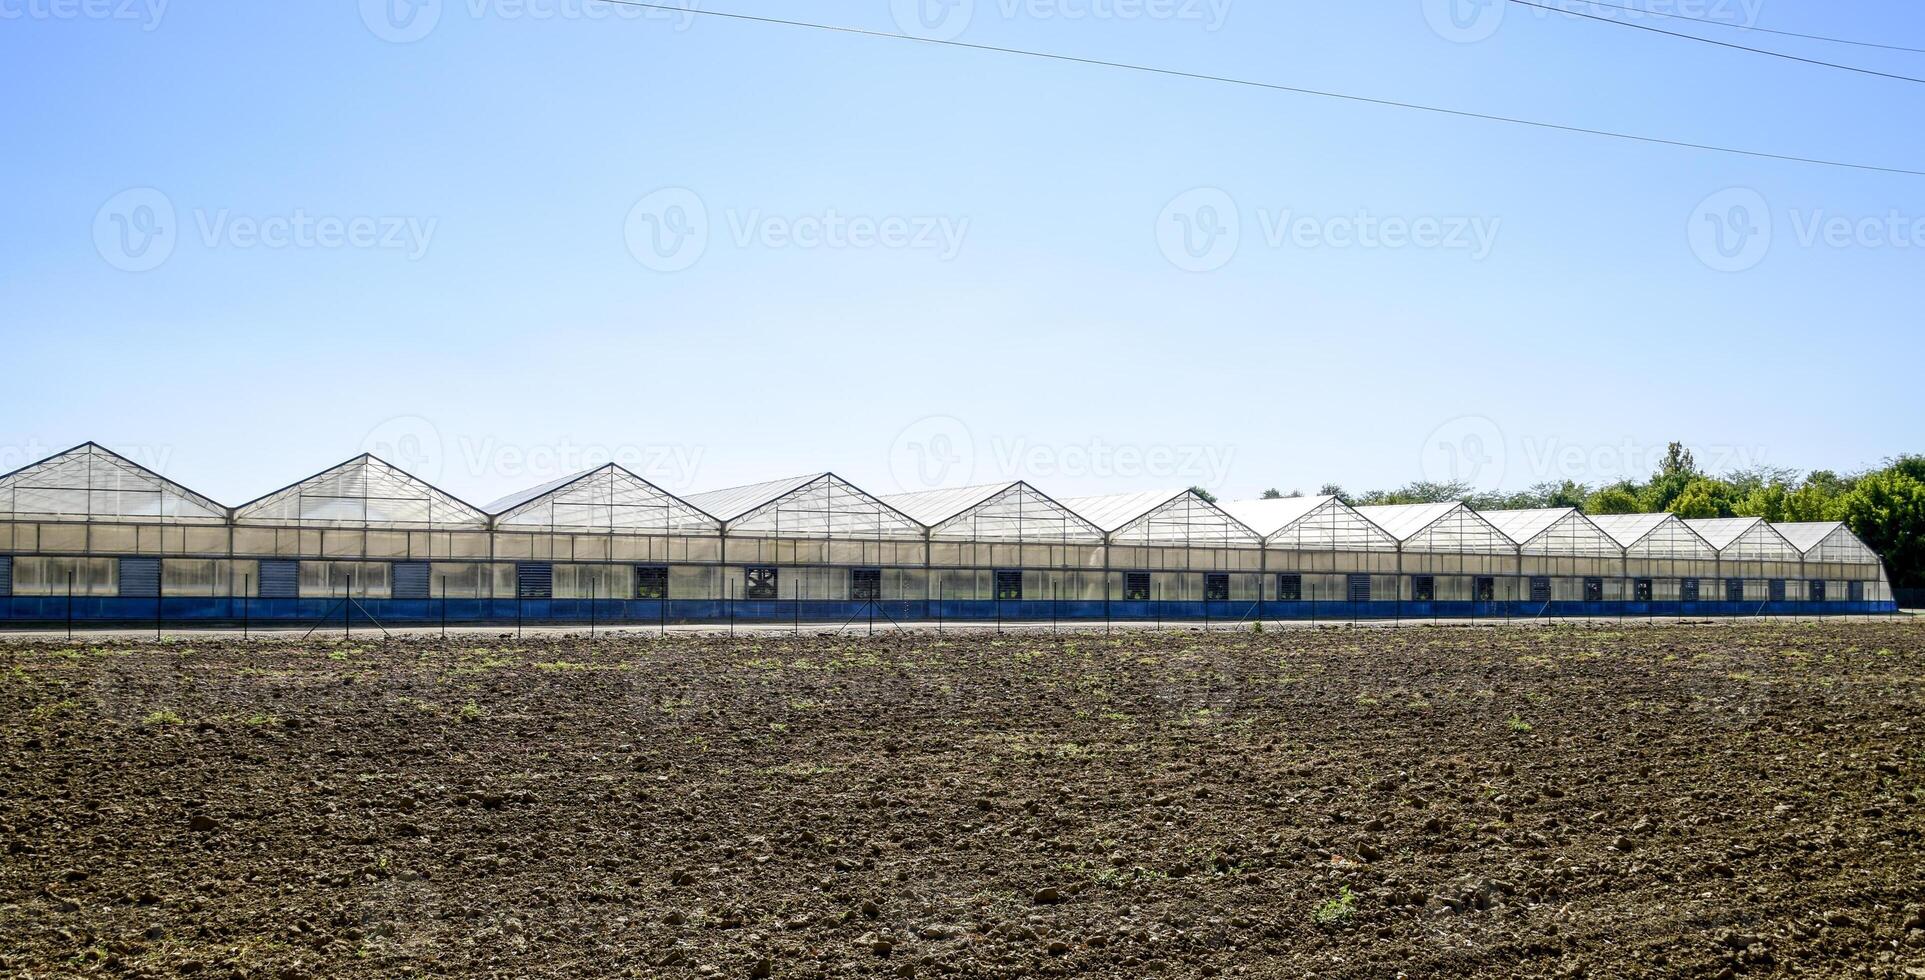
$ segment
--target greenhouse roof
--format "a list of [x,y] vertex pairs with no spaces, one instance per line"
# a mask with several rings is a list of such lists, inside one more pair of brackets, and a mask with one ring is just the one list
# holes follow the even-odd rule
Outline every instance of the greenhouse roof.
[[363,454],[322,472],[235,508],[234,519],[237,524],[295,525],[393,529],[485,529],[489,523],[486,513],[370,454]]
[[1213,547],[1259,546],[1261,537],[1221,507],[1209,501],[1192,489],[1151,491],[1069,499],[1065,504],[1108,532],[1113,543],[1154,544],[1176,544]]
[[1684,523],[1702,537],[1716,549],[1721,551],[1745,534],[1764,523],[1763,518],[1751,517],[1738,518],[1685,519]]
[[1802,553],[1811,551],[1831,535],[1845,526],[1842,522],[1800,522],[1796,523],[1779,523],[1770,525]]
[[0,476],[0,519],[19,519],[65,521],[114,520],[220,524],[228,520],[227,508],[91,441]]
[[1665,513],[1649,514],[1592,515],[1590,520],[1622,546],[1629,547],[1641,541],[1666,522],[1677,520],[1675,515]]
[[1352,508],[1357,512],[1400,541],[1413,537],[1455,510],[1464,507],[1460,502],[1436,502],[1438,503],[1364,506]]
[[963,514],[1014,487],[1021,486],[1021,480],[1000,483],[926,490],[880,496],[880,500],[922,524],[932,527]]
[[542,528],[635,533],[714,534],[719,528],[718,520],[620,466],[612,463],[502,498],[489,506],[498,527],[538,529]]
[[1295,497],[1225,502],[1223,509],[1258,535],[1267,538],[1308,515],[1327,502],[1337,500],[1332,496]]
[[1008,483],[903,494],[882,498],[884,502],[929,527],[932,538],[1068,543],[1100,543],[1105,533],[1082,516],[1022,480]]
[[1478,515],[1497,528],[1516,544],[1523,545],[1535,539],[1560,521],[1578,513],[1577,509],[1570,507],[1512,510],[1496,510],[1478,511]]
[[832,473],[826,472],[691,495],[683,499],[689,504],[723,521],[727,531],[787,536],[872,538],[920,538],[924,530],[922,524]]

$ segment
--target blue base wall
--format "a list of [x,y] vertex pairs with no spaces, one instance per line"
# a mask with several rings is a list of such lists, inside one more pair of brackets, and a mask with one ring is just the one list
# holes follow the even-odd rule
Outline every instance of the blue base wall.
[[[1324,622],[1377,620],[1733,617],[1890,614],[1898,611],[1894,602],[1513,602],[1218,602],[1063,600],[955,600],[933,601],[891,600],[873,604],[849,601],[599,600],[452,599],[446,600],[365,600],[347,616],[353,626],[371,626],[370,615],[385,625],[485,624],[507,627],[517,624],[587,626],[640,626],[693,623],[869,622],[989,622],[1115,621],[1231,622],[1257,619]],[[338,600],[188,597],[150,598],[80,597],[0,597],[0,626],[17,628],[59,626],[68,621],[90,625],[152,626],[157,620],[169,627],[236,625],[244,621],[281,627],[342,624],[344,611]]]

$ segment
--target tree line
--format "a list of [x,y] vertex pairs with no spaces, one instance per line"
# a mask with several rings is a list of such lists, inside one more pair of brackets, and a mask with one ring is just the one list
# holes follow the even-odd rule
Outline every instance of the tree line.
[[[1420,481],[1396,489],[1350,493],[1333,483],[1318,490],[1354,506],[1462,501],[1479,510],[1572,507],[1592,515],[1670,512],[1685,518],[1756,517],[1773,522],[1842,522],[1883,558],[1895,587],[1925,588],[1925,455],[1904,453],[1877,468],[1843,475],[1826,469],[1807,472],[1775,467],[1743,469],[1717,476],[1702,472],[1689,449],[1674,441],[1656,472],[1645,482],[1628,480],[1597,487],[1570,480],[1541,483],[1521,492],[1478,492],[1467,484]],[[1302,495],[1271,489],[1262,494],[1267,499]]]

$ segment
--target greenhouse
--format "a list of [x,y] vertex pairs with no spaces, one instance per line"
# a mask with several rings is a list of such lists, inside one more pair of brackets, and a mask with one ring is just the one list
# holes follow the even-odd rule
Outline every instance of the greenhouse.
[[619,624],[743,621],[838,621],[865,614],[894,620],[1195,619],[1875,613],[1895,608],[1880,559],[1841,523],[1772,524],[1757,518],[1686,520],[1667,514],[1587,516],[1571,508],[1479,512],[1460,502],[1354,507],[1330,495],[1218,503],[1191,489],[1058,498],[1024,481],[878,496],[830,472],[678,496],[612,463],[543,484],[479,507],[368,454],[230,508],[90,442],[0,476],[0,622],[26,627],[67,621],[129,624],[531,622]]

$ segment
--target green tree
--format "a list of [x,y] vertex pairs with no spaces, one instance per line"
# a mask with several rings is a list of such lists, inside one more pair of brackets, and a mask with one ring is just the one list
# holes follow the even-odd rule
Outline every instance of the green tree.
[[1885,560],[1895,585],[1906,587],[1925,587],[1925,482],[1896,465],[1861,478],[1853,490],[1842,499],[1842,517],[1853,533]]
[[1587,514],[1598,515],[1609,515],[1638,513],[1642,508],[1637,486],[1626,482],[1602,488],[1593,493],[1584,500],[1583,509]]
[[1692,481],[1703,476],[1697,467],[1693,454],[1678,441],[1668,444],[1667,452],[1658,471],[1640,493],[1641,510],[1648,512],[1662,512],[1672,509],[1671,505]]
[[[1732,504],[1735,516],[1760,517],[1770,522],[1783,522],[1787,520],[1788,504],[1791,493],[1783,483],[1773,483],[1755,485]],[[1740,488],[1732,486],[1734,493]]]
[[1281,499],[1285,496],[1277,488],[1271,488],[1263,491],[1261,495],[1261,499],[1269,500],[1274,499]]
[[1666,509],[1686,519],[1733,517],[1736,513],[1730,486],[1722,481],[1707,477],[1699,476],[1691,480],[1671,501]]
[[1193,486],[1188,489],[1199,497],[1210,504],[1217,504],[1218,498],[1205,489],[1200,486]]

